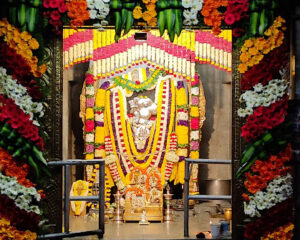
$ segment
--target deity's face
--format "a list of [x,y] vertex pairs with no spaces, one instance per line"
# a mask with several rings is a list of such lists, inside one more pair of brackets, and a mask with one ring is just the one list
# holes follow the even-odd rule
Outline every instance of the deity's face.
[[132,81],[135,81],[133,82],[139,81],[139,71],[135,69],[135,70],[132,71]]

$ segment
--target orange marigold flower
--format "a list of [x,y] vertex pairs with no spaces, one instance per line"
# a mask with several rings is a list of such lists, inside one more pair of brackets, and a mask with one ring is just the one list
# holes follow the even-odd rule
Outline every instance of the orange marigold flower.
[[136,6],[133,11],[133,17],[136,19],[140,19],[142,16],[142,8],[140,6]]
[[154,11],[155,11],[155,7],[156,7],[155,3],[150,3],[146,5],[146,8],[151,11],[151,10]]
[[152,16],[150,11],[145,11],[144,13],[143,11],[142,18],[147,22],[149,22],[151,20]]
[[29,40],[29,47],[34,50],[39,48],[39,44],[37,40],[33,38]]
[[157,18],[152,18],[151,20],[147,22],[149,26],[154,27],[157,25]]
[[145,4],[147,4],[151,1],[149,0],[143,0],[141,1]]
[[32,38],[31,33],[30,35],[27,31],[23,31],[21,34],[21,36],[20,36],[23,40],[28,41]]

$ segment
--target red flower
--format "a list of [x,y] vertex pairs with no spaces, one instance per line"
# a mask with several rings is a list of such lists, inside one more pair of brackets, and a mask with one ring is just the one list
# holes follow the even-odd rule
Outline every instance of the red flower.
[[258,107],[258,108],[254,110],[253,114],[248,117],[246,123],[242,128],[241,136],[248,142],[264,133],[265,129],[270,129],[282,123],[284,120],[287,113],[286,108],[288,104],[288,95],[285,95],[282,99],[272,104],[268,107]]
[[65,13],[67,11],[67,7],[65,3],[64,2],[63,0],[59,5],[58,10],[60,13]]
[[46,8],[50,8],[50,4],[51,0],[44,0],[43,2],[43,6]]
[[43,140],[39,135],[39,129],[34,125],[32,120],[29,120],[30,116],[26,114],[16,105],[12,99],[7,99],[2,95],[0,95],[0,101],[2,104],[0,107],[0,121],[5,122],[7,122],[12,128],[17,130],[19,134],[20,134],[25,138],[30,140],[36,144],[40,149],[43,149]]
[[52,11],[50,14],[51,19],[55,20],[55,21],[59,20],[61,16],[58,11],[54,10],[56,11]]
[[233,35],[233,37],[237,38],[244,34],[244,29],[242,28],[234,28],[232,33]]
[[59,1],[57,0],[50,0],[49,5],[51,8],[58,8],[59,4]]
[[35,232],[37,231],[40,218],[41,217],[33,212],[27,212],[24,210],[22,210],[15,205],[14,200],[10,199],[6,195],[0,194],[0,217],[8,219],[10,221],[11,225],[22,231],[29,230]]
[[87,120],[86,123],[86,132],[93,132],[94,130],[94,121],[92,120]]

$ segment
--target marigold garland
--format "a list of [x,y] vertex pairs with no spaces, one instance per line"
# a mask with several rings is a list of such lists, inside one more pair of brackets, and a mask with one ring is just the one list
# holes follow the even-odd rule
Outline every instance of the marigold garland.
[[7,19],[3,18],[0,22],[0,37],[4,36],[4,40],[11,48],[15,49],[17,53],[24,57],[29,65],[31,71],[35,77],[40,77],[45,73],[46,69],[46,65],[44,64],[38,67],[37,64],[37,58],[33,55],[32,50],[35,50],[39,48],[39,44],[37,40],[34,38],[32,38],[31,34],[25,31],[21,32],[16,28],[12,25],[8,23]]
[[253,173],[248,172],[245,174],[246,178],[244,184],[247,190],[252,194],[265,188],[268,182],[272,181],[276,176],[282,176],[287,174],[291,169],[290,165],[286,167],[285,164],[290,161],[292,152],[290,143],[287,148],[283,151],[278,154],[278,156],[272,154],[267,161],[258,160],[252,165],[251,169]]
[[264,57],[267,54],[272,50],[282,45],[284,38],[284,31],[286,30],[285,21],[282,17],[278,16],[274,21],[271,27],[270,27],[264,32],[265,37],[247,39],[244,43],[243,47],[241,49],[242,54],[240,55],[240,59],[241,63],[238,68],[240,73],[245,73],[248,69],[248,68],[253,66],[259,63]]
[[8,239],[27,240],[32,240],[37,239],[37,234],[34,232],[28,231],[30,230],[22,231],[19,230],[15,227],[11,226],[11,225],[10,221],[4,218],[0,218],[0,233],[1,239]]
[[5,175],[12,177],[16,177],[19,184],[20,184],[26,187],[32,187],[36,185],[26,178],[28,176],[29,170],[29,165],[25,163],[20,162],[16,162],[8,152],[1,148],[0,149],[0,165],[1,171],[5,173]]

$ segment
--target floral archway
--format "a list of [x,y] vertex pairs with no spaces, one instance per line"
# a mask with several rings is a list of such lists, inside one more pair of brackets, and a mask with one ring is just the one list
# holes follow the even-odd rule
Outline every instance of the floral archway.
[[[1,234],[11,238],[23,236],[23,239],[34,239],[38,230],[38,224],[44,217],[37,204],[45,195],[41,189],[45,188],[45,179],[49,174],[44,156],[48,146],[43,147],[43,138],[47,138],[43,131],[46,127],[45,120],[41,120],[44,111],[52,111],[43,103],[47,102],[50,69],[46,70],[46,63],[50,61],[48,49],[49,39],[61,37],[62,25],[70,25],[74,28],[64,38],[70,38],[70,45],[64,47],[64,66],[69,67],[76,62],[88,60],[95,49],[91,43],[91,34],[99,31],[95,29],[85,34],[79,29],[86,24],[94,24],[94,28],[101,29],[107,24],[113,25],[115,33],[110,43],[123,40],[134,25],[146,30],[158,26],[158,35],[167,37],[172,42],[176,43],[186,28],[212,28],[214,36],[205,33],[195,38],[201,46],[207,44],[206,38],[215,39],[213,49],[210,53],[213,58],[208,59],[202,47],[195,54],[193,60],[212,64],[225,69],[225,64],[217,63],[216,53],[222,38],[219,34],[224,26],[233,30],[234,49],[240,50],[238,68],[234,73],[240,81],[241,89],[240,107],[238,113],[243,123],[240,130],[244,148],[240,162],[240,166],[235,173],[245,187],[240,197],[244,204],[245,238],[250,239],[262,238],[266,239],[284,235],[288,240],[292,237],[293,224],[292,177],[290,164],[291,156],[291,126],[287,117],[289,94],[289,44],[287,38],[286,21],[280,11],[283,3],[279,1],[236,0],[232,1],[223,0],[219,1],[207,0],[180,1],[152,0],[135,1],[105,0],[34,0],[36,1],[8,2],[4,7],[3,18],[0,22],[1,77],[0,82],[1,97],[0,114],[1,135],[0,174],[0,214]],[[103,77],[103,74],[112,74],[113,68],[106,71],[94,69],[93,76]],[[70,48],[79,47],[82,51],[79,56],[71,56]],[[84,42],[76,42],[80,34],[84,34]],[[103,59],[103,51],[98,53],[99,60]],[[108,46],[105,51],[109,54],[113,51]],[[223,55],[229,50],[224,48]],[[17,187],[8,188],[13,185]]]

